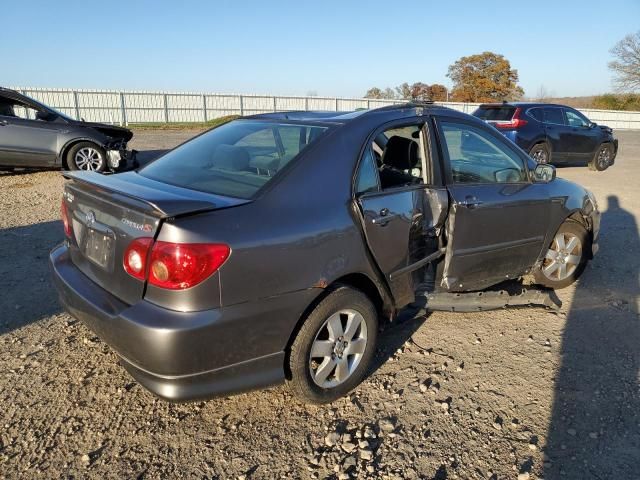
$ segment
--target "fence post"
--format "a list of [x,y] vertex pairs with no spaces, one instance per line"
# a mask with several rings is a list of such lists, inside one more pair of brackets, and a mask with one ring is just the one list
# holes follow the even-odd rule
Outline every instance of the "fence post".
[[124,92],[120,92],[121,114],[121,121],[124,126],[127,126],[128,124],[126,111],[125,102]]
[[277,111],[276,96],[274,96],[273,99],[273,110],[275,114]]
[[80,116],[79,108],[78,95],[77,91],[74,90],[73,93],[75,109],[76,116],[76,120],[80,121],[81,117]]
[[244,116],[244,112],[243,97],[242,95],[239,95],[240,111],[240,116]]
[[163,94],[164,111],[165,123],[169,123],[168,105],[167,98],[167,93]]
[[370,104],[370,100],[367,100],[367,109],[369,110],[371,108]]
[[203,105],[203,119],[206,124],[207,121],[207,110],[206,99],[206,95],[204,94],[202,95]]
[[335,110],[337,113],[338,109],[338,99],[336,96],[335,101]]
[[307,97],[305,97],[305,111],[309,111],[309,98]]

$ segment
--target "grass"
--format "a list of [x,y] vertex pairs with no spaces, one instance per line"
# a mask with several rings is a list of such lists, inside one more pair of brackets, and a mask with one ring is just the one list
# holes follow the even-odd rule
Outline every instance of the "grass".
[[152,123],[129,123],[127,128],[139,130],[180,130],[203,129],[207,129],[215,127],[236,119],[240,117],[237,115],[230,115],[210,120],[206,122],[184,122],[166,123],[162,122]]

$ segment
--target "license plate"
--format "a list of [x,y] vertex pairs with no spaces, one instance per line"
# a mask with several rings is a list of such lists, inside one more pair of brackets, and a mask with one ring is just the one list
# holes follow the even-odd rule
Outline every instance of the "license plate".
[[86,233],[85,256],[91,261],[101,267],[109,270],[111,269],[114,241],[114,237],[110,232],[108,233],[99,231],[89,228]]

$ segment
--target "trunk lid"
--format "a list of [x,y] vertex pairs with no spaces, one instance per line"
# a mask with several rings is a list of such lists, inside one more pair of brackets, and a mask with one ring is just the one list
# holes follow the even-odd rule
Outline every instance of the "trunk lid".
[[168,218],[187,215],[245,204],[250,201],[194,191],[149,179],[133,172],[107,176],[91,172],[65,172],[64,177],[71,180],[65,184],[63,197],[71,220],[72,237],[69,241],[71,260],[87,277],[124,302],[131,304],[141,299],[144,295],[145,283],[129,275],[123,268],[123,256],[126,249],[135,238],[146,237],[156,238],[164,220]]

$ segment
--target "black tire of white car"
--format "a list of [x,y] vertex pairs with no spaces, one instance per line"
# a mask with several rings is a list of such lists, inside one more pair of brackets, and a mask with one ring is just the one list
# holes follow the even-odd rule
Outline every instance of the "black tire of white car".
[[[331,402],[342,397],[362,382],[368,372],[375,352],[378,326],[378,314],[373,304],[365,294],[358,290],[344,286],[336,289],[323,298],[307,317],[295,337],[289,350],[288,362],[290,377],[287,382],[289,388],[296,397],[305,402],[318,404]],[[335,320],[337,315],[343,328],[332,336],[332,330],[327,328],[331,319]],[[346,376],[342,382],[339,378],[337,363],[342,363]],[[350,350],[358,340],[362,354],[351,354]],[[360,326],[350,333],[349,324],[357,321]],[[321,375],[322,367],[329,371],[328,375]],[[322,382],[336,385],[323,387]],[[332,365],[336,365],[335,370],[331,369]],[[322,336],[323,332],[329,335]]]
[[589,169],[595,171],[603,171],[607,169],[610,165],[613,154],[613,146],[609,143],[603,143],[597,149],[593,158],[588,165]]
[[537,163],[541,164],[545,164],[550,163],[550,152],[548,146],[544,143],[535,144],[531,149],[529,153],[530,157],[534,159]]
[[106,151],[94,143],[90,142],[79,142],[71,147],[68,152],[66,158],[66,164],[69,170],[77,171],[78,170],[86,170],[98,172],[103,172],[107,166],[107,162]]
[[[591,236],[584,226],[574,220],[567,220],[561,225],[548,248],[542,263],[534,272],[535,283],[554,289],[562,289],[574,283],[583,272],[590,258],[592,246]],[[577,238],[579,246],[571,248],[570,244],[572,238]],[[563,267],[568,270],[569,275],[563,276],[559,273]],[[562,245],[558,245],[558,237],[562,235]],[[570,258],[579,256],[579,260],[573,262]]]

